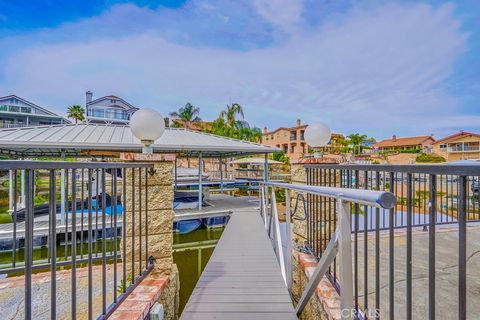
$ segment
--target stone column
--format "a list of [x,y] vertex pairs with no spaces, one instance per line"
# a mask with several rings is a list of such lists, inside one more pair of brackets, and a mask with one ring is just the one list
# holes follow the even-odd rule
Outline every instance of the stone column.
[[[148,255],[154,257],[154,269],[150,275],[155,278],[169,276],[172,270],[173,262],[172,246],[173,240],[173,176],[172,178],[173,164],[171,161],[154,162],[154,168],[153,175],[148,174],[148,185],[146,184],[145,173],[145,169],[142,170],[141,184],[140,186],[139,169],[127,169],[126,177],[127,181],[126,190],[126,205],[124,214],[126,215],[126,250],[127,272],[131,275],[132,250],[134,250],[135,270],[137,276],[139,272],[139,260],[141,255],[143,267],[145,267],[145,250],[146,248],[145,235],[148,231]],[[142,234],[142,250],[140,254],[140,231]],[[148,207],[148,217],[145,216],[146,204]],[[135,245],[132,244],[132,235],[134,234]],[[142,225],[140,230],[140,212]],[[146,194],[146,186],[149,187]]]

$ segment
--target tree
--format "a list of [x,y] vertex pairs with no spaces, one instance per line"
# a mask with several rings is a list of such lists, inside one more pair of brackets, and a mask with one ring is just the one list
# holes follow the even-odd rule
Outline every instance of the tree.
[[75,120],[75,123],[78,123],[78,121],[84,121],[85,119],[85,109],[79,105],[73,105],[67,108],[67,117],[68,117]]
[[200,108],[194,106],[190,103],[188,102],[185,106],[179,109],[178,112],[171,112],[169,115],[179,120],[180,120],[181,124],[183,127],[188,129],[192,128],[192,124],[196,122],[200,122],[201,120],[202,119],[198,116],[200,112]]
[[261,142],[262,138],[262,132],[260,128],[256,127],[251,127],[249,123],[244,120],[244,115],[242,106],[237,103],[233,103],[220,113],[219,117],[212,123],[211,128],[207,131],[211,133],[222,136],[255,142]]
[[353,147],[353,150],[354,154],[358,154],[360,151],[360,147],[362,143],[367,137],[367,136],[363,134],[361,135],[358,133],[354,133],[356,134],[350,134],[348,137]]
[[227,109],[222,111],[219,116],[224,119],[227,126],[231,127],[235,127],[235,126],[237,122],[236,115],[240,115],[242,119],[244,119],[244,115],[243,108],[240,104],[236,103],[234,103],[230,105],[227,105]]

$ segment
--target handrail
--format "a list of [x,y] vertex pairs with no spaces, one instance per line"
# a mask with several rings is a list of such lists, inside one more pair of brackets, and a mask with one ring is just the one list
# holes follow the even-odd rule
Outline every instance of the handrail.
[[[290,191],[305,193],[337,199],[338,225],[313,273],[304,289],[296,307],[296,313],[299,317],[322,279],[338,253],[340,262],[340,276],[342,283],[340,296],[342,313],[342,319],[353,319],[355,314],[353,303],[353,287],[352,254],[350,229],[351,203],[367,205],[377,208],[390,209],[396,205],[396,198],[393,193],[386,191],[366,190],[293,184],[267,181],[261,183],[261,215],[264,220],[265,227],[271,240],[279,262],[282,275],[289,291],[291,291],[292,279],[292,244],[290,202]],[[278,217],[275,188],[282,188],[286,190],[286,246],[287,254],[284,256]],[[271,195],[269,200],[269,188],[271,188]]]
[[285,183],[269,182],[267,186],[274,187],[279,187],[294,191],[311,193],[317,195],[334,198],[339,198],[346,201],[367,205],[379,208],[388,209],[393,208],[396,202],[396,197],[391,192],[385,191],[364,190],[344,188],[326,187],[315,186]]
[[434,174],[443,175],[457,175],[476,176],[480,175],[480,163],[478,164],[472,161],[472,164],[468,165],[457,165],[433,164],[417,165],[419,164],[411,165],[394,165],[386,164],[388,165],[362,164],[305,164],[305,168],[313,168],[345,170],[372,171],[378,172],[409,173]]

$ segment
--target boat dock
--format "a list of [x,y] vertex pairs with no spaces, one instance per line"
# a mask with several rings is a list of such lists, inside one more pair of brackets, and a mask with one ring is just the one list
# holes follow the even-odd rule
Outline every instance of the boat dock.
[[255,319],[270,320],[297,319],[290,296],[280,270],[279,264],[273,250],[272,244],[265,230],[258,208],[258,202],[238,198],[238,207],[231,203],[237,199],[225,199],[233,213],[213,253],[183,311],[181,320],[226,319],[230,320],[241,319]]

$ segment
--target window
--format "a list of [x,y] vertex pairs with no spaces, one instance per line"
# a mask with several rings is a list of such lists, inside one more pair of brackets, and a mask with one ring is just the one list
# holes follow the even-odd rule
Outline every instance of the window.
[[9,106],[9,111],[12,112],[18,112],[20,111],[20,107],[18,106]]
[[271,136],[271,140],[273,140],[274,139],[274,135],[272,134]]
[[27,107],[21,107],[21,112],[24,113],[31,113],[31,108]]
[[440,146],[440,149],[446,149],[447,148],[447,144],[440,144],[439,148]]

